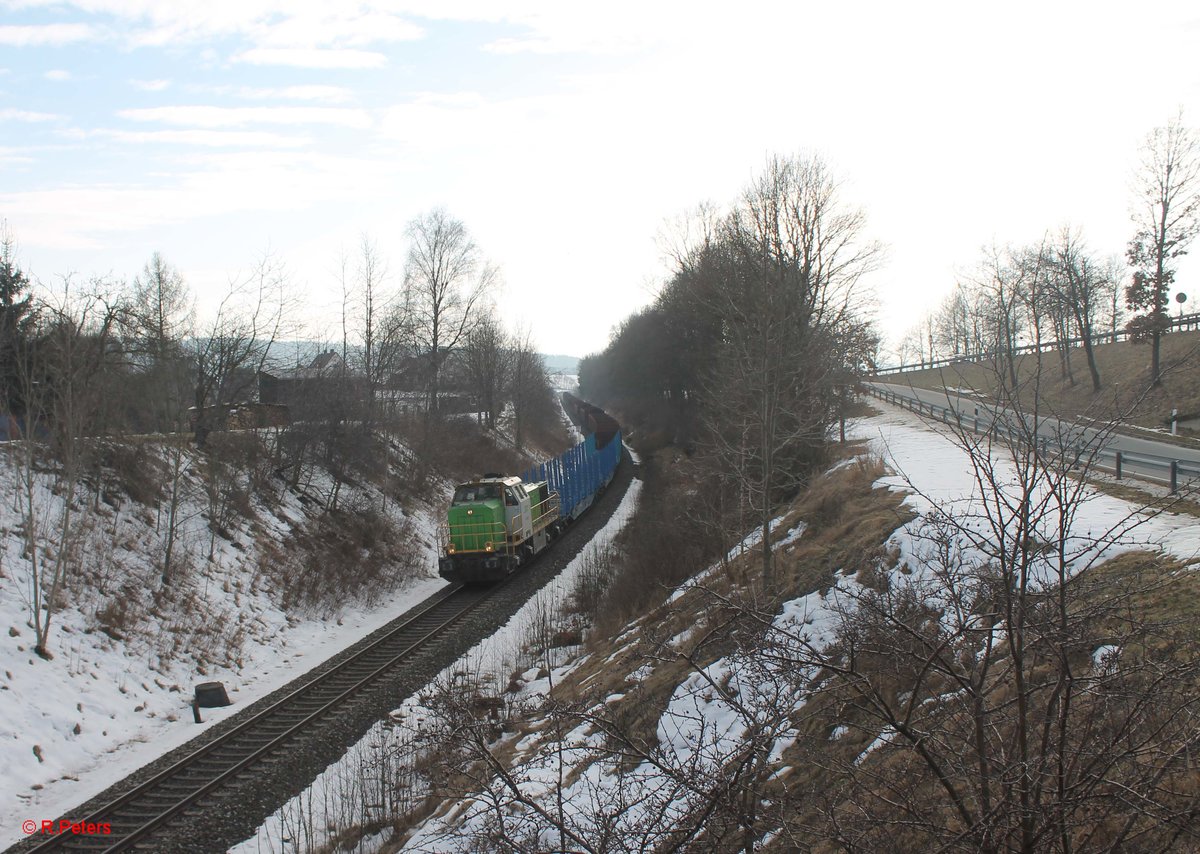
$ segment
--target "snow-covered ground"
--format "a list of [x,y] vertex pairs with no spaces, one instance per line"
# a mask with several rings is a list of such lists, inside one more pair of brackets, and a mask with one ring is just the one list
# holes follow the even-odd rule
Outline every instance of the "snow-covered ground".
[[[430,510],[415,511],[406,518],[394,504],[389,512],[407,523],[416,548],[417,575],[402,588],[381,596],[368,607],[345,606],[331,614],[304,619],[286,615],[268,594],[260,569],[260,542],[280,542],[305,515],[297,496],[284,490],[276,506],[255,506],[260,531],[237,522],[230,539],[216,538],[212,562],[207,559],[209,540],[197,483],[181,514],[178,548],[189,569],[173,582],[174,601],[153,633],[116,638],[101,633],[96,609],[121,594],[77,587],[78,601],[64,601],[55,616],[48,645],[55,658],[45,661],[33,652],[34,633],[29,624],[29,563],[23,555],[21,506],[13,466],[0,465],[0,604],[0,779],[0,848],[22,839],[21,822],[56,819],[142,766],[298,676],[395,617],[444,585],[436,575],[436,525]],[[117,590],[123,578],[158,581],[153,556],[162,554],[161,521],[151,510],[126,501],[118,510],[100,502],[79,532],[90,578],[108,574]],[[195,682],[222,680],[234,704],[227,708],[203,710],[204,724],[194,724],[190,707]],[[46,519],[53,521],[62,505],[45,476],[37,484],[35,502]]]
[[[796,676],[755,671],[761,664],[736,652],[692,673],[677,686],[658,725],[659,738],[677,763],[718,763],[733,750],[746,729],[745,709],[770,708],[784,701],[800,706],[803,697],[776,693],[796,684]],[[515,745],[523,763],[513,774],[533,792],[552,798],[559,774],[570,781],[563,798],[568,810],[583,805],[570,817],[581,833],[588,833],[588,807],[629,797],[629,786],[635,786],[642,805],[624,812],[621,820],[636,828],[651,809],[668,818],[687,810],[689,795],[646,764],[618,779],[594,758],[604,753],[593,734],[584,726],[566,736],[565,750],[533,735]],[[881,404],[884,414],[853,423],[851,436],[866,439],[896,473],[883,477],[878,484],[910,493],[907,502],[919,515],[941,505],[967,517],[977,506],[976,486],[966,453],[913,414]],[[1143,515],[1129,502],[1098,492],[1090,492],[1078,511],[1073,528],[1082,562],[1091,556],[1086,546],[1091,538],[1117,531],[1116,542],[1106,546],[1105,557],[1131,548],[1159,547],[1186,563],[1200,560],[1200,525],[1194,517],[1171,514]],[[300,822],[319,831],[327,818],[340,818],[338,799],[372,754],[390,737],[386,727],[379,727],[314,783],[313,788],[271,817],[256,836],[235,849],[241,852],[281,850],[280,841]],[[515,666],[526,627],[559,604],[583,563],[578,559],[555,583],[527,605],[506,627],[471,652],[454,670],[505,675]],[[836,572],[837,583],[824,593],[816,592],[783,603],[774,628],[819,647],[832,635],[841,609],[858,594],[856,579]],[[456,833],[484,830],[489,817],[488,799],[463,803],[448,815],[428,821],[408,844],[412,850],[436,850]],[[892,533],[889,543],[919,576],[927,545],[920,516]],[[336,628],[294,626],[287,636],[289,647],[315,659],[314,642]],[[526,671],[524,696],[547,692],[550,682],[564,679],[580,660],[555,668],[548,676]],[[778,762],[796,737],[786,716],[780,716],[773,730],[772,761]],[[635,509],[638,484],[635,480],[619,511],[599,537],[611,539]],[[161,740],[180,727],[192,734],[196,727],[136,719],[144,731]],[[803,539],[807,526],[799,519],[784,531],[773,526],[773,535],[793,544]],[[409,700],[399,714],[411,720],[421,715],[416,700]],[[648,675],[647,664],[624,676],[631,686]],[[861,753],[860,761],[888,741],[885,731]],[[117,705],[146,701],[146,692],[120,696]],[[1002,459],[997,465],[1002,479],[1012,478],[1012,471]],[[157,755],[168,743],[145,745],[147,756]],[[736,692],[742,712],[729,703],[723,691]],[[680,648],[689,641],[686,631],[669,642]],[[683,585],[672,599],[677,602],[696,584]],[[575,770],[557,765],[564,760],[579,762]],[[65,729],[71,721],[59,716],[55,724]],[[750,532],[744,545],[752,546],[758,533]],[[833,738],[845,737],[845,727],[835,730]],[[619,691],[603,701],[620,702]],[[83,783],[56,785],[81,790]],[[176,715],[186,698],[176,698]],[[632,629],[618,640],[637,637]],[[243,684],[239,703],[250,688]],[[513,805],[513,816],[526,808]],[[6,761],[16,750],[0,754]]]
[[[772,657],[736,652],[692,672],[677,687],[657,725],[662,755],[630,772],[616,774],[594,732],[583,724],[557,743],[531,734],[513,746],[519,760],[510,773],[528,799],[541,800],[548,816],[562,805],[569,830],[586,839],[604,830],[608,838],[649,841],[669,827],[671,817],[686,814],[696,793],[676,784],[679,778],[659,773],[661,766],[680,769],[715,768],[735,754],[749,726],[765,729],[773,742],[769,762],[777,764],[798,735],[785,708],[804,704],[797,673],[779,670]],[[886,406],[883,415],[858,421],[851,431],[856,438],[866,438],[897,474],[885,476],[876,484],[910,492],[906,502],[920,515],[938,506],[966,517],[978,511],[978,496],[967,454],[911,413]],[[1133,548],[1159,547],[1185,562],[1200,559],[1200,525],[1194,517],[1171,514],[1145,515],[1127,501],[1090,491],[1074,520],[1072,532],[1080,566],[1094,555],[1088,544],[1100,537],[1107,542],[1105,558]],[[425,822],[405,850],[436,851],[453,839],[487,838],[498,816],[505,815],[506,831],[534,844],[554,845],[558,836],[537,814],[498,787],[491,794],[462,802],[446,815]],[[843,608],[850,607],[861,588],[854,577],[835,572],[835,586],[785,602],[774,623],[777,636],[819,649],[832,639]],[[907,564],[911,579],[926,571],[928,544],[921,515],[892,533],[889,543]],[[886,743],[892,734],[884,731],[862,751],[859,761]],[[791,544],[805,536],[802,521],[781,534]],[[1002,482],[1011,480],[1015,472],[1003,461],[997,463]],[[682,652],[690,633],[685,631],[668,642]],[[631,685],[647,675],[645,665],[624,678]],[[695,582],[682,586],[672,599],[679,601]],[[555,678],[562,679],[577,662],[561,667]],[[770,768],[772,775],[787,774],[787,767]],[[622,699],[618,692],[602,701],[606,704]],[[840,727],[831,737],[842,738],[848,730]]]
[[[910,482],[920,494],[910,496],[908,503],[919,513],[927,513],[936,503],[942,506],[953,505],[963,514],[971,513],[978,497],[968,455],[948,438],[913,413],[876,401],[872,403],[884,411],[882,415],[857,421],[848,428],[848,437],[870,440],[874,448],[897,474],[883,478],[880,484],[906,491]],[[1115,531],[1130,529],[1105,551],[1109,557],[1132,548],[1159,546],[1183,562],[1200,559],[1200,520],[1186,514],[1164,513],[1154,515],[1141,513],[1137,505],[1096,490],[1086,490],[1072,531],[1080,542]],[[1001,457],[997,461],[997,471],[1010,481],[1015,477],[1011,464]],[[896,536],[897,542],[914,533],[912,523]]]
[[[545,615],[558,613],[592,553],[608,548],[636,511],[642,483],[634,479],[613,515],[582,552],[558,575],[517,611],[503,627],[468,651],[461,660],[434,680],[433,685],[452,678],[455,671],[467,671],[486,681],[503,683],[518,665],[528,629]],[[230,850],[239,854],[295,850],[280,840],[294,837],[297,825],[315,829],[319,838],[320,828],[337,825],[336,814],[340,814],[338,799],[348,796],[349,787],[355,785],[361,767],[372,764],[372,755],[386,749],[387,740],[398,736],[388,727],[379,723],[354,747],[316,779],[309,789],[286,804],[266,821],[254,837]],[[422,716],[419,695],[407,699],[393,716],[414,721]],[[534,678],[527,690],[537,693],[548,690],[550,679],[564,676],[563,668],[556,668],[555,672],[540,679]],[[308,841],[319,845],[320,838]]]

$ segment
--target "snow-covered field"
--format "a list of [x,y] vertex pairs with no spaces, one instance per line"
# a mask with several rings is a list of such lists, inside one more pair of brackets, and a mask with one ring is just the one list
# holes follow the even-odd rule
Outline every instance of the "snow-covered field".
[[[153,632],[117,638],[100,633],[97,610],[107,600],[90,587],[81,589],[56,612],[48,646],[55,658],[47,662],[33,653],[34,633],[29,624],[29,564],[23,554],[21,506],[13,466],[0,465],[0,640],[0,779],[0,848],[22,839],[21,822],[56,819],[132,772],[313,667],[395,617],[445,584],[436,575],[436,523],[427,509],[405,517],[417,548],[417,576],[405,588],[383,596],[368,607],[345,606],[335,613],[304,619],[286,615],[274,602],[261,575],[259,543],[282,540],[306,512],[295,495],[283,490],[276,506],[256,506],[257,535],[238,522],[229,538],[215,538],[212,561],[208,561],[209,537],[198,486],[182,510],[178,548],[187,568],[173,583],[173,605]],[[157,579],[154,555],[162,555],[161,516],[127,501],[118,510],[99,502],[78,534],[90,577]],[[190,706],[195,682],[222,680],[234,704],[230,707],[203,710],[204,724],[194,724]],[[38,482],[35,499],[42,515],[52,522],[62,505],[45,478]],[[191,620],[178,618],[180,600],[188,600]],[[393,504],[389,512],[402,521],[402,511]]]

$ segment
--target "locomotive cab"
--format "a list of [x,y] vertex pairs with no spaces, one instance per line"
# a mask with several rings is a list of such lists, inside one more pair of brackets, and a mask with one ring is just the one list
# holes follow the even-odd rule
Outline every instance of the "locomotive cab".
[[[549,540],[547,526],[557,518],[557,496],[549,492],[545,484],[524,484],[519,477],[489,476],[456,487],[448,514],[443,539],[445,545],[443,557],[439,561],[439,574],[451,581],[485,581],[503,578],[543,548]],[[551,508],[551,495],[555,499],[551,516]]]

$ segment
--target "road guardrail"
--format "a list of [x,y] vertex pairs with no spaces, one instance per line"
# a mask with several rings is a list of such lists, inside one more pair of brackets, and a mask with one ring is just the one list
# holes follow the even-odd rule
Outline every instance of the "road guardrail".
[[[1172,494],[1178,493],[1180,483],[1200,478],[1200,463],[1164,456],[1145,454],[1134,454],[1107,447],[1092,447],[1092,442],[1080,439],[1068,444],[1061,441],[1052,449],[1050,437],[1039,436],[1038,452],[1043,457],[1049,457],[1052,452],[1064,455],[1075,454],[1074,466],[1080,465],[1086,455],[1098,466],[1114,473],[1117,480],[1129,476],[1161,482],[1168,485]],[[996,438],[1024,441],[1029,434],[1028,430],[1017,430],[1000,414],[990,411],[982,416],[978,413],[967,415],[951,407],[930,403],[866,385],[866,390],[872,396],[922,415],[978,433],[990,433]]]

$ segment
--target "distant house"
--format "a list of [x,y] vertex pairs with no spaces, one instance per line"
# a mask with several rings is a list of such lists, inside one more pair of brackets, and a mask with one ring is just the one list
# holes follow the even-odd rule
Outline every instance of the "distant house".
[[348,372],[344,361],[336,351],[330,350],[318,354],[307,366],[284,371],[258,371],[259,403],[274,405],[292,405],[302,396],[326,390],[333,381],[342,384],[348,380]]
[[332,373],[338,372],[345,368],[345,361],[333,350],[329,350],[317,355],[306,369],[300,369],[311,377],[327,376]]

